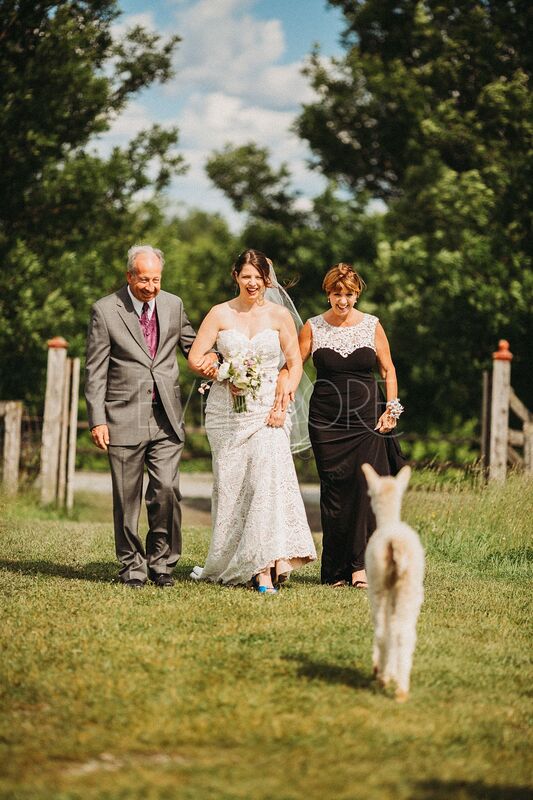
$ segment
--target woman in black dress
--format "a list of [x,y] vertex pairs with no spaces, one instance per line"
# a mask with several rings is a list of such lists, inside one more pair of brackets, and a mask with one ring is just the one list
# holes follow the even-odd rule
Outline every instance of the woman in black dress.
[[[326,312],[307,321],[300,332],[300,348],[303,361],[312,355],[317,374],[309,411],[309,432],[320,478],[323,543],[321,582],[341,587],[347,583],[362,589],[367,588],[364,556],[367,542],[375,527],[375,519],[371,509],[361,465],[368,461],[381,476],[397,471],[389,464],[388,443],[382,434],[393,431],[402,408],[397,397],[397,380],[386,335],[377,317],[357,310],[355,306],[365,284],[351,265],[340,263],[329,269],[322,284],[331,306]],[[385,409],[381,414],[382,400],[374,374],[376,366],[385,384],[387,401]]]

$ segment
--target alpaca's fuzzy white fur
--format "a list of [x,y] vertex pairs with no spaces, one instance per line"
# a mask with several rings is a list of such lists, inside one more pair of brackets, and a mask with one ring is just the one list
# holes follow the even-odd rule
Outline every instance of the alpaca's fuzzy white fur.
[[395,477],[380,477],[369,464],[364,464],[362,468],[367,481],[372,507],[376,517],[377,527],[370,539],[366,550],[365,563],[374,628],[373,662],[374,672],[380,683],[385,686],[392,682],[396,685],[396,697],[400,702],[408,697],[411,668],[416,641],[416,625],[423,599],[424,551],[416,532],[400,520],[401,501],[409,480],[411,471],[407,465]]

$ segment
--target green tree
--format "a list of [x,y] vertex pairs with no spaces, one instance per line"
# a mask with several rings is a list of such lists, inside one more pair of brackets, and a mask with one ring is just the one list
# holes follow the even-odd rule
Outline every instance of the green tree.
[[264,219],[276,224],[289,227],[298,222],[304,216],[295,209],[296,194],[290,187],[290,173],[286,165],[282,164],[278,170],[273,169],[268,162],[269,154],[268,150],[250,142],[239,147],[228,145],[221,151],[213,155],[208,161],[206,167],[207,174],[217,187],[221,189],[231,201],[237,211],[247,213],[251,218]]
[[[179,37],[165,41],[137,26],[115,41],[111,26],[119,13],[117,0],[65,0],[61,2],[0,0],[0,166],[3,178],[0,187],[0,255],[10,291],[0,298],[0,396],[36,399],[42,395],[42,379],[46,355],[45,340],[57,332],[66,336],[81,351],[89,305],[96,297],[115,287],[123,270],[125,249],[154,225],[159,216],[156,200],[173,175],[183,170],[183,160],[176,150],[178,130],[155,127],[136,136],[124,149],[114,148],[108,158],[99,157],[92,147],[94,137],[104,132],[134,94],[155,81],[166,81],[171,74],[171,58]],[[151,192],[153,199],[138,203],[138,191]]]
[[375,264],[383,292],[383,316],[389,327],[400,375],[407,384],[411,421],[426,426],[437,419],[449,425],[458,411],[464,417],[478,415],[480,373],[501,335],[509,339],[514,353],[513,382],[526,401],[532,392],[531,371],[527,369],[533,295],[530,252],[532,94],[527,90],[531,72],[531,50],[527,33],[530,4],[519,0],[445,3],[440,0],[358,1],[329,0],[345,13],[344,57],[326,64],[315,51],[307,69],[320,100],[304,107],[296,126],[315,154],[317,168],[358,195],[361,191],[384,200],[388,205],[383,238]]

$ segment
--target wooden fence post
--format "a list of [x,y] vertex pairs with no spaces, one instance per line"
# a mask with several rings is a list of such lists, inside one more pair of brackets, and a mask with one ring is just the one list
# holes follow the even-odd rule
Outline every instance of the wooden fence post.
[[498,351],[493,354],[493,367],[490,436],[490,455],[489,480],[505,481],[508,453],[508,429],[510,386],[510,363],[513,357],[509,350],[509,343],[502,339],[498,345]]
[[533,475],[533,421],[523,422],[524,448],[524,464],[526,473]]
[[41,449],[41,503],[48,504],[55,502],[57,497],[58,467],[65,369],[68,343],[63,337],[55,337],[47,342],[48,346],[48,356],[46,390]]
[[7,494],[12,495],[16,494],[18,489],[19,469],[21,442],[22,401],[7,401],[3,404],[4,422],[4,440],[3,463],[3,486]]
[[481,418],[481,460],[484,477],[486,478],[488,474],[490,458],[490,402],[491,380],[488,370],[483,370],[482,377],[482,395]]
[[57,495],[57,500],[60,507],[64,506],[66,494],[67,467],[68,430],[69,422],[70,390],[72,362],[72,358],[67,358],[65,363],[63,383],[63,391],[61,413],[58,474]]
[[78,405],[79,391],[80,367],[80,359],[75,357],[72,361],[72,366],[71,370],[72,374],[70,405],[69,434],[67,468],[66,501],[66,507],[68,511],[72,510],[74,499],[74,480],[77,438]]

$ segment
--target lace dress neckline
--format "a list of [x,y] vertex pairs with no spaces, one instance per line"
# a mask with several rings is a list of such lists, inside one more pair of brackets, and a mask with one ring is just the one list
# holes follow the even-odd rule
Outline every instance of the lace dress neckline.
[[366,347],[376,351],[375,334],[378,318],[365,312],[363,318],[359,323],[349,326],[334,326],[327,322],[321,314],[309,319],[312,330],[312,353],[322,348],[327,348],[335,351],[345,358],[358,349]]

